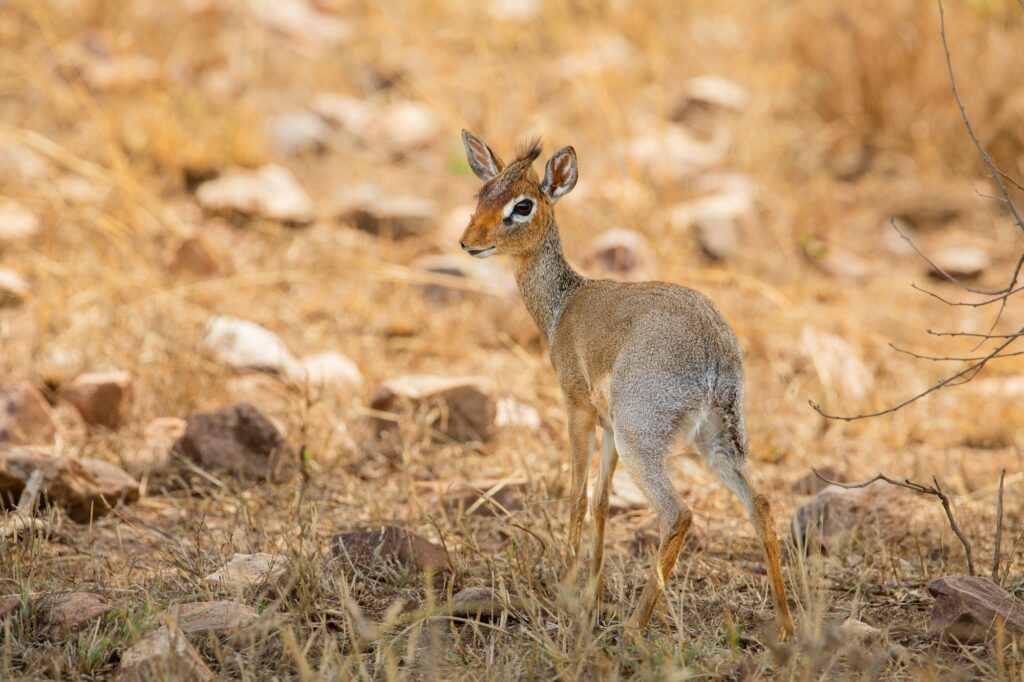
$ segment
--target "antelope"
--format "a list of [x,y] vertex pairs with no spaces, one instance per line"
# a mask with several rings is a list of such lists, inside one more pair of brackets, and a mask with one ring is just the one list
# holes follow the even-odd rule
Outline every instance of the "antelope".
[[784,637],[794,632],[781,569],[780,549],[767,497],[756,489],[748,469],[748,446],[743,407],[744,380],[742,355],[735,334],[710,299],[695,290],[663,282],[632,283],[585,278],[570,267],[563,254],[553,206],[578,183],[577,157],[571,145],[556,151],[547,162],[542,180],[531,167],[542,151],[539,140],[534,140],[507,166],[482,140],[464,129],[462,136],[470,168],[483,183],[475,210],[459,244],[463,250],[476,258],[509,255],[522,299],[548,345],[551,361],[564,396],[572,458],[568,538],[571,558],[578,557],[581,531],[587,505],[586,487],[599,424],[603,430],[600,468],[593,494],[592,515],[594,527],[591,574],[600,601],[605,529],[612,476],[620,459],[656,513],[661,536],[656,559],[639,601],[626,624],[626,637],[635,637],[645,628],[675,564],[692,521],[692,511],[671,484],[665,459],[680,437],[693,444],[702,457],[746,508],[763,548],[780,635]]

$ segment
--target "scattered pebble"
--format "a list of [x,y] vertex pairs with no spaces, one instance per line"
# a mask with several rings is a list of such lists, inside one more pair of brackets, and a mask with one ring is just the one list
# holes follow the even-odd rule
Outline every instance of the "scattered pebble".
[[267,164],[255,170],[236,169],[201,184],[196,191],[196,197],[203,209],[216,214],[236,214],[248,217],[257,217],[288,224],[306,224],[313,220],[313,202],[291,172],[282,166]]
[[246,403],[236,403],[214,412],[196,413],[189,417],[185,433],[174,445],[174,449],[191,458],[206,469],[227,472],[245,479],[266,480],[282,483],[297,475],[299,466],[298,456],[273,423],[253,406]]
[[[386,380],[375,392],[371,401],[372,409],[387,412],[392,412],[405,407],[419,408],[429,406],[442,407],[441,413],[434,420],[431,426],[457,441],[488,440],[494,433],[496,414],[496,401],[489,383],[481,379],[469,377],[456,378],[428,375],[406,375]],[[374,422],[378,431],[394,428],[394,421],[378,419]]]
[[86,423],[93,426],[101,426],[114,430],[120,427],[127,417],[132,398],[132,375],[124,370],[107,372],[82,374],[74,379],[62,392],[63,397],[77,409]]

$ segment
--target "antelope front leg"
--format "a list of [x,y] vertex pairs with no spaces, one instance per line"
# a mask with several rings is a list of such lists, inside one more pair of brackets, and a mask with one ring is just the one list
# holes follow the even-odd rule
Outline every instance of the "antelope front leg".
[[615,448],[613,431],[606,427],[602,439],[602,451],[600,473],[594,489],[592,513],[594,524],[593,552],[591,559],[591,576],[595,583],[595,597],[597,605],[601,603],[603,595],[603,573],[604,537],[605,525],[608,513],[611,482],[618,459],[618,455]]
[[570,504],[570,518],[568,538],[572,560],[578,558],[581,529],[587,505],[587,490],[586,485],[594,443],[596,416],[592,410],[579,406],[569,405],[568,411],[569,433],[572,457]]

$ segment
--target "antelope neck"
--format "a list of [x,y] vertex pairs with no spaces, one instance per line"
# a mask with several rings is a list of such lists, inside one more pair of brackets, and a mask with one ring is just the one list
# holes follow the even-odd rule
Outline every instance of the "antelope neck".
[[552,220],[538,249],[533,253],[513,257],[513,267],[519,290],[527,308],[541,332],[550,343],[562,314],[572,296],[587,280],[572,269],[565,259],[561,245],[557,226]]

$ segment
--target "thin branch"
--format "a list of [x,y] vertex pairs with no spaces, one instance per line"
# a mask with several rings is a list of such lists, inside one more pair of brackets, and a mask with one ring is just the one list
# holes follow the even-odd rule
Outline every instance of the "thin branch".
[[935,476],[932,477],[934,486],[927,486],[907,480],[892,479],[882,473],[877,474],[874,478],[860,483],[847,483],[834,481],[824,476],[816,469],[811,468],[815,475],[824,482],[847,489],[854,489],[865,488],[878,481],[882,481],[891,485],[907,489],[939,498],[945,512],[951,528],[960,541],[964,549],[970,576],[976,575],[971,544],[958,525],[948,496],[942,488]]
[[962,332],[934,331],[928,328],[926,331],[929,335],[937,336],[983,338],[987,340],[990,339],[997,339],[1014,338],[1024,336],[1022,333],[1000,334],[987,334],[967,332]]
[[907,242],[916,253],[920,257],[936,272],[954,284],[971,293],[987,296],[998,296],[1006,293],[1012,288],[1014,283],[1009,287],[999,290],[988,290],[980,289],[966,285],[958,278],[948,272],[929,258],[899,226],[895,219],[891,219],[891,225],[903,240]]
[[1003,301],[1016,294],[1024,290],[1024,285],[1006,292],[988,300],[978,302],[952,301],[941,296],[929,290],[923,288],[915,284],[911,284],[911,288],[932,297],[949,306],[976,307],[982,307]]
[[1024,326],[1012,337],[1007,339],[978,361],[954,374],[945,378],[923,391],[906,400],[882,410],[850,416],[844,416],[828,414],[815,401],[809,401],[810,406],[823,417],[830,419],[846,421],[853,421],[878,416],[895,412],[929,394],[949,385],[959,385],[953,382],[965,377],[967,382],[991,360],[996,357],[1024,333]]
[[1000,473],[998,494],[997,501],[997,508],[994,552],[991,573],[991,579],[998,585],[1002,584],[999,576],[1001,559],[1001,546],[1003,523],[1003,504],[1004,486],[1006,471],[1004,467]]
[[968,117],[958,90],[945,30],[945,20],[942,0],[937,0],[940,19],[940,31],[951,89],[968,133],[989,170],[990,175],[1002,194],[1015,221],[1020,229],[1024,232],[1024,220],[1018,212],[1002,180],[1005,174],[997,168],[984,146],[976,135]]
[[[946,361],[971,362],[982,360],[982,356],[967,357],[947,356],[936,356],[921,354],[902,348],[891,342],[888,345],[895,351],[919,359],[938,362]],[[1016,351],[1009,353],[1001,354],[995,357],[991,358],[991,360],[1024,355],[1024,351]]]

